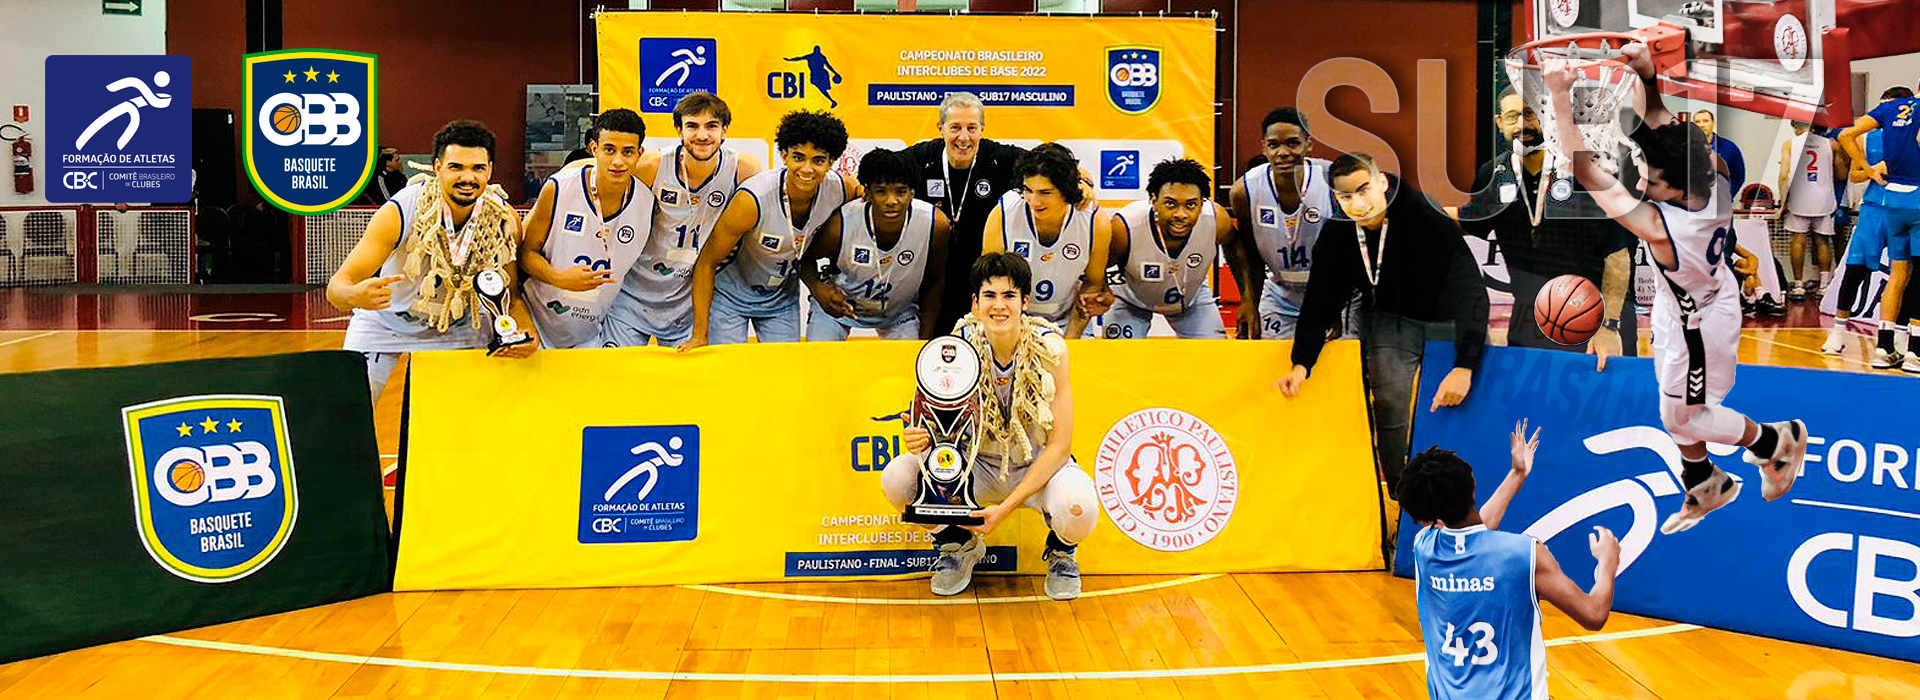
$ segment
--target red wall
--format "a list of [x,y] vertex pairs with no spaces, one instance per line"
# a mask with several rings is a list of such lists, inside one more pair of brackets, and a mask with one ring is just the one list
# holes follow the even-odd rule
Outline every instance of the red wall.
[[[166,2],[167,54],[191,56],[193,63],[193,108],[232,109],[236,122],[236,136],[241,115],[238,105],[241,98],[241,60],[246,48],[244,8],[239,3],[211,2],[177,2]],[[235,143],[234,177],[241,200],[252,201],[251,188],[239,168],[239,147]]]
[[[1473,0],[1296,0],[1288,2],[1240,2],[1235,30],[1238,88],[1235,103],[1235,160],[1221,159],[1237,168],[1259,152],[1259,122],[1272,107],[1291,104],[1305,108],[1318,94],[1325,94],[1326,112],[1307,114],[1317,142],[1314,155],[1331,159],[1344,150],[1363,150],[1383,158],[1369,133],[1385,143],[1398,158],[1398,173],[1443,204],[1459,204],[1473,179],[1476,131],[1486,125],[1476,124],[1477,6]],[[1301,82],[1317,64],[1344,56],[1378,65],[1377,73],[1354,60],[1325,65],[1317,76],[1320,85],[1344,80],[1377,85],[1371,96],[1351,86],[1317,90]],[[1422,83],[1419,63],[1423,59],[1438,59],[1444,63],[1428,68],[1430,80]],[[1373,114],[1398,99],[1397,111]],[[1352,124],[1342,128],[1335,119]]]

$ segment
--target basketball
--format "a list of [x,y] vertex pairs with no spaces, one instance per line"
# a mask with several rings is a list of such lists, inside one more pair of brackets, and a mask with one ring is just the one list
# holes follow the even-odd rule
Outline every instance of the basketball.
[[281,105],[273,110],[271,116],[272,127],[279,133],[288,134],[295,132],[301,126],[301,112],[299,108],[293,105]]
[[1586,342],[1599,327],[1603,311],[1601,294],[1594,284],[1581,276],[1568,274],[1552,279],[1541,289],[1535,300],[1534,313],[1536,322],[1546,337],[1559,344],[1573,346]]
[[199,490],[204,483],[204,472],[202,467],[195,462],[183,460],[174,464],[169,470],[169,478],[175,490],[185,493],[191,493]]

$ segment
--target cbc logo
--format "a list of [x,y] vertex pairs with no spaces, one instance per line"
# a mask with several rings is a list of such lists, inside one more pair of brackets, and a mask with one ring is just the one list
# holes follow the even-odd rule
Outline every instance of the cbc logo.
[[593,519],[591,526],[592,531],[597,534],[624,533],[624,522],[622,518],[602,517]]
[[[270,452],[266,446],[256,441],[245,441],[230,445],[184,446],[167,451],[155,463],[151,476],[159,494],[170,503],[181,507],[263,497],[273,494],[277,486],[277,476],[270,466]],[[177,467],[188,470],[196,470],[203,476],[186,481],[194,487],[182,490],[174,479]]]
[[65,173],[62,179],[64,187],[68,189],[100,189],[97,179],[99,172],[85,172],[75,171]]
[[1124,87],[1150,87],[1158,84],[1157,64],[1141,62],[1139,63],[1116,63],[1110,69],[1109,75],[1111,83],[1115,86]]
[[[361,137],[360,118],[360,102],[349,93],[318,93],[308,94],[280,93],[269,98],[261,105],[256,121],[262,136],[278,146],[315,145],[352,145],[358,143]],[[290,106],[299,113],[289,126],[283,115],[276,115],[276,110]]]
[[[1904,541],[1843,532],[1828,532],[1809,538],[1796,549],[1790,558],[1786,575],[1789,592],[1794,602],[1807,616],[1824,625],[1899,638],[1920,637],[1920,575],[1912,574],[1920,564],[1920,546]],[[1822,555],[1853,558],[1851,597],[1833,601],[1842,607],[1835,607],[1817,597],[1808,580],[1809,570]],[[1847,590],[1845,586],[1827,586],[1822,591],[1835,592]],[[1899,601],[1876,608],[1875,600]]]

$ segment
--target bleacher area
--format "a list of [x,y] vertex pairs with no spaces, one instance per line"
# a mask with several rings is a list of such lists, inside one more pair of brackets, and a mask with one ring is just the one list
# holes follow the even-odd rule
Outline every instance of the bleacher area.
[[111,206],[0,207],[0,286],[32,286],[69,283],[188,284],[195,281],[196,225],[192,210],[182,207],[130,207],[122,212]]

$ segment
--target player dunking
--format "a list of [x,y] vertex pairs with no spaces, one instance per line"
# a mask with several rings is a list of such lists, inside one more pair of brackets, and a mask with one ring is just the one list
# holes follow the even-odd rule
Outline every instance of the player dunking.
[[1683,460],[1682,480],[1688,491],[1684,507],[1664,522],[1661,531],[1669,534],[1693,527],[1708,513],[1731,502],[1740,492],[1739,482],[1710,462],[1706,442],[1747,446],[1746,460],[1761,468],[1763,497],[1770,502],[1788,492],[1800,472],[1807,445],[1807,428],[1801,420],[1761,425],[1720,403],[1733,386],[1742,315],[1737,284],[1722,258],[1732,250],[1732,201],[1730,187],[1703,131],[1693,124],[1676,119],[1662,104],[1646,45],[1632,42],[1622,52],[1643,81],[1644,121],[1631,135],[1645,157],[1642,188],[1649,201],[1641,202],[1594,160],[1572,115],[1570,89],[1577,75],[1565,61],[1549,59],[1542,68],[1560,141],[1572,156],[1574,174],[1608,214],[1643,241],[1661,276],[1653,311],[1653,353],[1661,393],[1660,412],[1664,427],[1677,443]]
[[1548,697],[1547,673],[1538,602],[1546,599],[1587,630],[1601,630],[1610,614],[1620,551],[1618,540],[1604,527],[1596,527],[1588,542],[1596,561],[1593,590],[1584,591],[1566,575],[1545,545],[1526,535],[1496,531],[1505,511],[1529,473],[1538,443],[1538,431],[1529,439],[1524,420],[1511,436],[1512,469],[1484,506],[1474,510],[1475,482],[1471,466],[1450,451],[1435,447],[1413,457],[1405,467],[1398,487],[1399,505],[1421,527],[1413,544],[1417,608],[1425,646],[1428,693],[1431,700],[1543,700]]

